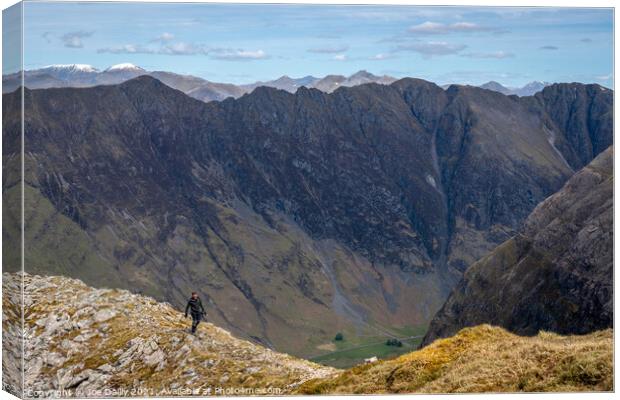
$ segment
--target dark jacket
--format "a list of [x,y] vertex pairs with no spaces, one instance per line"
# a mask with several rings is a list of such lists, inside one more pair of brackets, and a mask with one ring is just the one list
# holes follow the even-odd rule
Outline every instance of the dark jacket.
[[193,299],[195,298],[190,298],[187,304],[185,311],[185,315],[187,315],[189,310],[192,315],[196,315],[205,314],[205,311],[200,299],[199,298]]

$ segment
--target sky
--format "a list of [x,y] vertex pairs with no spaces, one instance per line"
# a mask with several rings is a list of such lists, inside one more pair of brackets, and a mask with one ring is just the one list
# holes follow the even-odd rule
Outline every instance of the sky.
[[[521,86],[533,80],[552,82],[595,82],[609,87],[613,85],[613,9],[380,6],[206,4],[152,3],[107,3],[25,2],[24,7],[24,68],[34,69],[53,64],[89,64],[99,69],[120,63],[132,63],[149,70],[162,70],[194,75],[216,82],[246,83],[274,79],[282,75],[295,76],[338,74],[349,75],[359,70],[398,77],[411,76],[439,83],[480,84],[494,79],[507,86]],[[11,40],[5,36],[5,55],[11,53]]]

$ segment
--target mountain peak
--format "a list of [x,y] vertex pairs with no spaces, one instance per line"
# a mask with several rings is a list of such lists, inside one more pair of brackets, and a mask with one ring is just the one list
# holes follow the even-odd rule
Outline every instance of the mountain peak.
[[481,88],[498,92],[505,94],[511,94],[511,89],[503,85],[496,81],[492,80],[488,82],[481,85],[480,84],[480,88]]
[[104,71],[106,71],[110,72],[111,71],[145,71],[144,69],[131,63],[122,63],[111,66]]
[[359,71],[351,75],[349,78],[363,78],[361,77],[368,78],[372,78],[376,77],[375,75],[365,70],[359,70]]
[[504,87],[503,85],[496,81],[492,80],[482,85],[481,86],[481,87],[488,86],[500,86]]
[[87,64],[53,64],[41,68],[44,70],[62,70],[74,72],[98,72],[98,69],[97,69],[91,65]]
[[551,83],[540,81],[532,81],[521,87],[504,86],[500,83],[492,80],[479,86],[481,88],[498,92],[507,95],[527,96],[531,96],[540,91]]

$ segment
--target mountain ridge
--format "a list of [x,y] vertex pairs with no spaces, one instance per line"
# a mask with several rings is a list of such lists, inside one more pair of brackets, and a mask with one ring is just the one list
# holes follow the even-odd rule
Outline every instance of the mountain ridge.
[[[338,85],[347,86],[354,86],[365,83],[374,82],[389,84],[397,79],[385,75],[381,76],[376,76],[363,70],[353,74],[349,77],[339,76],[337,81],[332,81],[331,76],[317,78],[310,75],[300,78],[291,78],[285,75],[271,81],[260,81],[248,84],[236,84],[214,82],[194,76],[163,71],[149,71],[130,63],[121,63],[109,67],[103,70],[99,70],[87,64],[64,64],[52,65],[33,70],[26,70],[23,77],[27,87],[32,89],[58,87],[90,87],[100,85],[110,85],[119,84],[142,75],[150,75],[162,81],[171,87],[181,90],[190,96],[206,102],[211,101],[221,101],[228,97],[237,98],[261,86],[268,86],[292,92],[303,86],[316,87],[325,92],[330,92],[338,88]],[[21,83],[21,73],[3,75],[3,93],[7,93],[16,89]]]
[[[295,94],[264,87],[238,99],[206,103],[194,99],[152,77],[143,76],[116,86],[25,90],[26,121],[26,184],[28,272],[63,274],[81,278],[89,284],[131,288],[179,306],[189,291],[201,286],[209,295],[208,307],[215,321],[241,336],[300,355],[312,354],[339,330],[351,335],[406,325],[424,326],[441,305],[465,267],[511,236],[537,203],[560,188],[573,172],[562,154],[582,154],[565,136],[562,112],[552,119],[547,110],[555,110],[557,102],[514,98],[477,88],[453,85],[448,91],[423,80],[403,79],[388,85],[370,84],[341,88],[329,94],[315,89],[299,89]],[[4,95],[4,169],[9,172],[17,165],[16,148],[21,128],[17,115],[20,93]],[[10,172],[3,183],[6,204],[20,193],[17,179]],[[594,87],[574,93],[587,104],[595,97],[606,100],[612,95]],[[609,126],[604,124],[583,138],[600,143],[610,139]],[[4,232],[7,243],[18,239],[18,228],[7,222]],[[5,247],[7,268],[15,268],[18,255]],[[569,117],[596,121],[598,116],[585,113]],[[563,153],[549,141],[550,131],[563,146]],[[565,96],[565,90],[551,91],[546,97]],[[16,210],[8,207],[5,215],[9,223]]]
[[[349,87],[367,83],[390,84],[400,79],[385,75],[379,76],[362,69],[348,76],[340,75],[327,75],[321,78],[310,75],[299,78],[292,78],[287,75],[268,81],[259,81],[247,84],[236,84],[215,82],[202,78],[190,75],[163,71],[149,71],[130,63],[120,63],[101,70],[86,64],[57,64],[31,70],[26,70],[24,78],[28,86],[32,89],[56,87],[88,87],[104,84],[118,84],[143,74],[150,75],[161,80],[169,86],[179,89],[192,97],[205,101],[221,101],[228,97],[237,98],[244,94],[249,93],[259,86],[275,87],[292,93],[301,87],[312,87],[328,93],[333,91],[342,86]],[[513,94],[521,97],[532,96],[551,84],[547,82],[533,81],[519,88],[508,88],[495,81],[491,81],[479,86],[486,89],[494,90],[507,95]],[[3,75],[3,93],[11,92],[20,85],[21,76],[17,73]],[[451,85],[443,85],[442,88],[446,89]]]

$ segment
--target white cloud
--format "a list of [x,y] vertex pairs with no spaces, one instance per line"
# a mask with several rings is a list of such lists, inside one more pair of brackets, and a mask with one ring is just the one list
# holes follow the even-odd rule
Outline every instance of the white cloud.
[[205,55],[209,53],[209,50],[202,45],[183,42],[177,42],[173,43],[164,45],[160,48],[158,52],[159,54],[176,55],[197,55],[201,54]]
[[604,75],[600,75],[595,77],[596,80],[603,81],[610,81],[612,79],[613,75],[613,74],[609,73],[611,74]]
[[499,59],[512,58],[516,56],[512,53],[503,51],[497,51],[495,52],[474,52],[460,55],[463,57],[473,58],[488,59]]
[[124,45],[111,47],[101,48],[96,51],[99,53],[124,54],[153,54],[157,52],[155,49],[149,48],[141,45],[133,44],[126,44]]
[[347,61],[348,59],[347,55],[345,54],[338,54],[333,57],[333,60],[338,61]]
[[307,50],[308,52],[315,53],[328,53],[326,54],[335,53],[340,53],[344,52],[348,50],[349,46],[345,45],[340,45],[338,46],[331,46],[321,47],[311,48]]
[[212,49],[209,53],[213,58],[221,60],[234,61],[240,61],[259,60],[268,58],[268,56],[263,50],[259,50],[251,51],[253,50],[235,49]]
[[446,24],[428,21],[426,22],[412,26],[408,30],[407,32],[421,34],[446,34],[454,32],[478,32],[491,30],[487,27],[484,27],[472,22],[459,22],[451,24]]
[[151,42],[161,42],[163,43],[168,42],[174,39],[175,38],[174,34],[167,32],[162,33],[162,34],[151,40]]
[[377,54],[368,58],[370,60],[376,61],[380,61],[390,59],[395,58],[394,55],[390,54],[381,53]]
[[402,44],[397,46],[392,52],[400,52],[407,51],[419,53],[426,57],[440,56],[456,54],[465,49],[468,46],[461,44],[453,44],[442,41],[430,41],[426,42],[415,42],[408,44]]
[[265,59],[270,57],[262,50],[253,50],[220,48],[211,48],[205,45],[197,43],[179,42],[173,42],[163,43],[156,45],[126,44],[120,46],[108,47],[97,49],[98,53],[127,54],[157,54],[178,56],[197,55],[209,56],[214,59],[233,61],[245,61]]
[[64,46],[70,48],[82,48],[84,47],[82,39],[93,36],[94,31],[76,31],[74,32],[69,32],[65,34],[60,38]]

